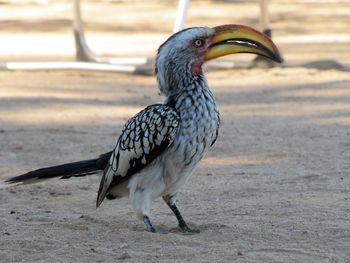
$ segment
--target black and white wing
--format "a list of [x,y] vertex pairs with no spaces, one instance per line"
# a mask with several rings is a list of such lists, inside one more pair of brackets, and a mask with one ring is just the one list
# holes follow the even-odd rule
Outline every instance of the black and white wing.
[[173,141],[179,128],[180,123],[180,119],[178,114],[174,108],[160,104],[156,104],[147,107],[132,118],[127,121],[118,140],[115,148],[112,154],[101,181],[96,204],[98,208],[111,188],[123,182],[149,164],[165,150]]

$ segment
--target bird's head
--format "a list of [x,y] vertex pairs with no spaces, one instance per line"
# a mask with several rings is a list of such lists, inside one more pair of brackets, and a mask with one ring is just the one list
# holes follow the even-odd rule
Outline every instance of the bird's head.
[[263,56],[278,62],[282,62],[282,59],[277,48],[270,38],[264,34],[257,31],[250,27],[241,25],[232,25],[217,26],[213,28],[205,27],[198,27],[188,28],[178,32],[173,35],[166,41],[159,48],[156,60],[156,73],[161,91],[165,96],[170,96],[178,92],[180,88],[191,84],[197,79],[203,76],[202,66],[206,61],[230,54],[239,53],[251,53]]

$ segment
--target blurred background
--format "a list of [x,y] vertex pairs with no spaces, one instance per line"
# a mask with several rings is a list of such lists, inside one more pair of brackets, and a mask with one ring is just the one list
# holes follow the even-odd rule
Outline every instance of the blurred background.
[[[269,2],[270,25],[273,32],[273,38],[281,49],[287,62],[292,65],[318,60],[331,60],[345,66],[350,65],[350,0],[279,0]],[[142,56],[153,57],[157,48],[172,32],[176,17],[178,1],[172,0],[161,1],[151,0],[147,1],[105,0],[101,1],[81,0],[81,10],[85,28],[87,43],[96,54],[104,56]],[[72,25],[73,13],[73,0],[0,0],[0,61],[51,60],[75,60],[75,52]],[[260,14],[259,1],[242,0],[202,1],[194,0],[189,3],[187,18],[185,26],[213,26],[225,23],[233,23],[246,24],[262,30],[259,21]],[[234,59],[240,60],[250,56],[240,55]],[[322,66],[340,66],[328,62]]]

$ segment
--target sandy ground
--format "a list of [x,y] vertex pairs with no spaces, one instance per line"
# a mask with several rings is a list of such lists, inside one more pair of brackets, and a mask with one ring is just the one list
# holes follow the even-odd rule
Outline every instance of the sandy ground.
[[[151,234],[146,232],[143,223],[137,220],[127,200],[107,201],[96,211],[95,200],[100,176],[93,176],[62,181],[54,180],[34,185],[0,189],[0,262],[316,262],[350,262],[350,77],[348,66],[350,61],[349,23],[350,4],[346,1],[312,1],[285,1],[272,4],[276,40],[287,60],[301,63],[326,59],[335,59],[345,67],[341,70],[294,67],[263,69],[214,71],[207,74],[208,81],[217,99],[222,119],[219,138],[209,155],[201,163],[188,185],[182,190],[178,205],[188,223],[202,232],[195,235],[183,235],[178,231],[175,217],[162,201],[158,200],[153,204],[151,220],[158,229],[169,232],[168,234]],[[0,71],[0,180],[35,168],[94,157],[112,148],[125,121],[142,108],[159,100],[154,77],[72,71],[40,72],[16,72]],[[68,24],[63,2],[54,2],[51,7],[30,4],[2,5],[5,15],[1,17],[8,27],[0,29],[0,37],[13,36],[33,38],[41,29],[63,38],[68,31]],[[204,2],[193,1],[199,6],[190,10],[190,26],[196,23],[212,25],[235,22],[257,25],[257,2],[242,3]],[[122,8],[131,12],[131,19],[136,19],[143,9],[143,2],[104,2],[95,5],[91,2],[87,6],[88,13],[98,12],[88,25],[92,35],[108,35],[118,28],[103,25],[103,11],[112,16],[113,10]],[[143,51],[152,55],[151,46],[157,46],[160,39],[165,39],[170,22],[149,25],[144,21],[145,35],[151,39],[159,31],[159,36]],[[40,57],[41,48],[37,48],[31,53],[4,53],[1,60]],[[161,15],[163,9],[170,14],[171,6],[151,1],[147,14]],[[133,31],[130,39],[144,39],[137,30],[139,25],[125,23],[118,35]],[[44,20],[31,17],[34,9],[52,9],[52,18],[43,11]],[[30,21],[30,28],[21,20],[11,19],[11,14],[22,15]],[[142,55],[143,50],[135,41],[129,48]],[[113,43],[107,46],[96,44],[96,50],[113,50]],[[236,17],[229,17],[233,4],[239,11]],[[68,52],[60,55],[58,59],[72,59]],[[52,22],[62,16],[61,21]]]

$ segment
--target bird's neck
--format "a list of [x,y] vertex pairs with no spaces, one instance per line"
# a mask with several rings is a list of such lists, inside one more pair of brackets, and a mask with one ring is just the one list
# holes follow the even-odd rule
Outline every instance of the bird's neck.
[[206,87],[206,81],[203,73],[201,67],[203,63],[201,61],[200,65],[195,63],[191,63],[185,64],[179,63],[173,60],[166,60],[166,64],[160,57],[157,61],[157,65],[156,69],[157,79],[161,93],[166,97],[175,97],[185,91],[192,88],[197,82],[201,85],[205,84]]
[[165,96],[165,104],[166,104],[179,110],[185,110],[191,108],[192,111],[194,107],[201,105],[207,108],[206,105],[209,104],[216,108],[216,103],[214,97],[209,88],[206,81],[205,77],[202,75],[198,75],[197,79],[196,79],[187,85],[181,87],[177,93],[173,93],[169,96]]

